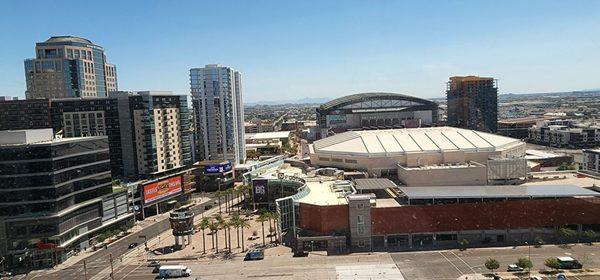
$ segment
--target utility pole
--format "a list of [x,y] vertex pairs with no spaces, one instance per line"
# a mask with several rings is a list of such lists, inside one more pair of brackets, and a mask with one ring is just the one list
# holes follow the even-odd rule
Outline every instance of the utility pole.
[[114,273],[113,262],[112,253],[109,254],[110,261],[111,271],[110,278],[113,280],[114,280]]
[[86,261],[84,258],[83,262],[84,274],[84,278],[85,280],[89,279],[87,277],[87,275]]

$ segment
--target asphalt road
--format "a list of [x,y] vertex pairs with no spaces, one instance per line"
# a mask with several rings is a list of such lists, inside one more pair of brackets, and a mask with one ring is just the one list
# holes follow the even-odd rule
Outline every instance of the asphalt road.
[[[52,272],[44,271],[35,271],[27,275],[17,275],[14,279],[41,279],[45,280],[60,279],[83,279],[85,278],[90,279],[106,268],[110,266],[110,255],[115,261],[127,252],[129,244],[135,242],[141,244],[138,246],[143,246],[144,240],[138,236],[144,235],[149,240],[170,229],[169,219],[164,220],[154,223],[139,231],[122,238],[109,245],[107,249],[102,249],[94,254],[84,259],[67,268]],[[192,212],[197,215],[204,211],[204,205],[213,204],[216,199],[211,199],[203,203],[196,205],[192,208]],[[84,269],[84,260],[85,260],[86,269]]]

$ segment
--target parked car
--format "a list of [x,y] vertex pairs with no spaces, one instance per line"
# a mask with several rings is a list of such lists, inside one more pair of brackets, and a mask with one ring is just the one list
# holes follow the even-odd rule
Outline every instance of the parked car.
[[134,242],[132,243],[130,243],[128,247],[130,249],[134,248],[139,245],[137,244],[139,243]]
[[523,271],[524,269],[515,264],[510,264],[509,266],[508,264],[507,271],[510,272],[514,272]]
[[245,256],[244,261],[255,260],[260,260],[264,259],[264,251],[259,249],[252,249],[248,251]]
[[150,267],[160,267],[160,262],[158,261],[150,261],[147,266]]
[[9,279],[12,275],[12,272],[6,271],[2,271],[4,272],[0,272],[0,277],[9,277]]
[[542,280],[542,277],[538,276],[533,276],[529,277],[529,280]]
[[503,280],[503,278],[499,276],[495,276],[494,275],[493,280]]

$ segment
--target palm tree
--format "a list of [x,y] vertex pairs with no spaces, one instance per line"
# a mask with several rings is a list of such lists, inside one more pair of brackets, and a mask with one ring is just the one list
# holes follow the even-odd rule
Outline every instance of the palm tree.
[[226,224],[227,224],[225,220],[224,219],[221,214],[217,214],[214,216],[217,224],[219,228],[224,229],[225,229],[225,233],[224,236],[225,240],[225,244],[227,244],[227,231]]
[[241,217],[240,218],[239,214],[234,214],[231,219],[231,221],[232,225],[236,228],[237,242],[237,248],[240,248],[239,229]]
[[242,249],[243,253],[245,251],[244,238],[244,228],[249,228],[250,226],[250,225],[246,219],[241,217],[240,218],[238,224],[238,225],[241,229],[242,245]]
[[265,241],[265,237],[264,222],[269,220],[269,219],[266,213],[262,213],[257,219],[258,222],[261,222],[262,229],[263,245],[263,246],[266,245]]
[[213,248],[215,248],[215,243],[216,245],[216,253],[218,253],[218,237],[217,232],[218,234],[219,227],[218,223],[216,221],[212,221],[209,227],[214,238],[213,243]]
[[221,227],[224,231],[225,245],[230,253],[231,249],[229,245],[228,244],[228,230],[230,229],[230,225],[227,221],[223,220],[221,224]]
[[[274,222],[274,232],[276,236],[278,236],[277,225],[278,225],[278,221],[280,217],[279,213],[277,212],[271,212],[270,214]],[[276,239],[277,241],[277,238]]]
[[207,217],[203,217],[199,225],[199,227],[202,231],[203,235],[203,240],[202,238],[203,244],[203,254],[206,254],[205,247],[205,229],[209,228],[210,226],[210,219]]

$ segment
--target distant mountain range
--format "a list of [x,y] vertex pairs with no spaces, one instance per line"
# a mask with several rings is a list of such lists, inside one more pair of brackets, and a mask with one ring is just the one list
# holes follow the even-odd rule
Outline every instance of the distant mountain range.
[[[564,92],[527,93],[512,93],[500,94],[498,97],[500,101],[519,99],[523,99],[545,97],[581,97],[600,96],[600,88],[595,88],[593,89],[588,89],[576,91]],[[308,98],[284,100],[262,101],[246,102],[243,104],[247,106],[266,105],[274,105],[297,104],[323,104],[333,99],[325,97],[326,98]],[[446,101],[446,96],[442,97],[428,98],[429,100],[441,102]]]
[[331,98],[301,98],[303,99],[287,100],[282,100],[264,101],[246,102],[243,104],[247,106],[264,105],[274,105],[295,104],[320,104],[325,103],[331,100]]

